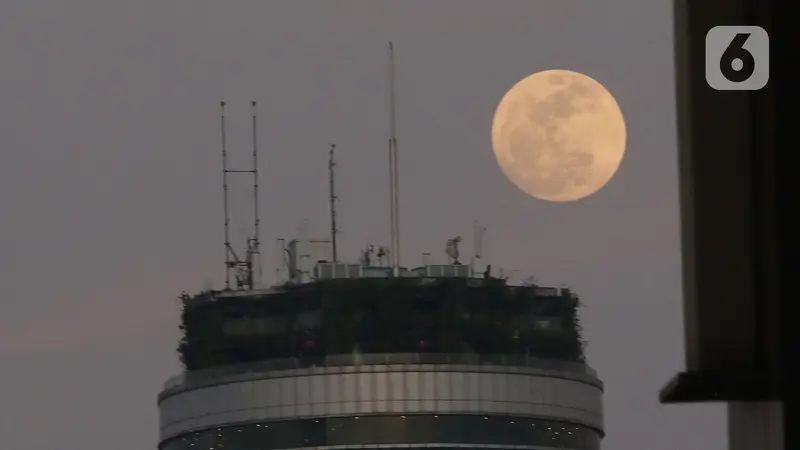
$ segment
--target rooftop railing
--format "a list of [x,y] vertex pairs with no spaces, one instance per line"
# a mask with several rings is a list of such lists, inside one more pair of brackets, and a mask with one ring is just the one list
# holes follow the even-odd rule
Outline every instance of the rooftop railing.
[[577,362],[512,355],[441,354],[426,353],[357,354],[359,353],[319,357],[277,359],[223,366],[187,372],[171,377],[164,385],[164,391],[179,387],[189,389],[212,383],[222,377],[227,377],[268,372],[316,367],[335,367],[404,364],[471,365],[484,365],[531,368],[560,371],[587,376],[596,379],[598,373],[586,364]]

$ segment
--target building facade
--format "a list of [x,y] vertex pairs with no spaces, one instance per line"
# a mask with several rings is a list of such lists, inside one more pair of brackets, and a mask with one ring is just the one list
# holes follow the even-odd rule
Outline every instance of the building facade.
[[[452,296],[435,287],[431,278],[419,277],[420,292],[430,292],[454,314],[452,320],[438,309],[428,329],[414,308],[402,309],[385,293],[371,293],[381,299],[377,304],[395,304],[396,309],[378,316],[375,307],[349,305],[355,312],[337,310],[324,304],[339,305],[329,294],[319,294],[323,305],[314,302],[310,293],[293,297],[296,310],[282,310],[286,320],[275,321],[277,305],[267,314],[271,321],[249,322],[247,327],[233,327],[216,319],[227,315],[241,326],[243,317],[259,317],[254,309],[246,311],[240,301],[233,314],[224,295],[204,302],[216,321],[182,344],[185,372],[169,380],[159,395],[160,450],[221,449],[246,450],[437,447],[442,448],[505,448],[599,450],[603,435],[602,384],[591,367],[572,357],[557,358],[554,349],[547,356],[541,341],[568,356],[571,350],[558,337],[566,322],[554,312],[549,319],[541,305],[557,305],[573,296],[566,291],[550,290],[550,297],[538,295],[532,287],[530,300],[518,293],[484,311],[476,305],[493,303],[477,298],[468,300],[480,283],[463,280],[460,290],[451,286]],[[254,300],[248,307],[266,309],[269,297],[244,294]],[[200,319],[184,316],[184,328],[197,327]],[[401,322],[390,334],[379,332],[391,322]],[[411,291],[398,293],[396,286],[391,291],[407,297],[423,298]],[[200,363],[199,354],[217,354]],[[499,335],[493,340],[484,339],[487,332]],[[220,347],[224,335],[233,340]],[[350,325],[348,317],[359,317],[358,322]],[[321,309],[321,313],[310,316],[306,312]],[[247,345],[242,336],[249,333],[251,339]],[[274,304],[287,305],[286,297]],[[258,349],[243,352],[241,346]],[[333,339],[344,347],[334,348]],[[418,331],[408,324],[419,323]],[[257,352],[267,347],[269,354]],[[354,349],[344,354],[340,348]],[[210,329],[223,330],[216,335]]]

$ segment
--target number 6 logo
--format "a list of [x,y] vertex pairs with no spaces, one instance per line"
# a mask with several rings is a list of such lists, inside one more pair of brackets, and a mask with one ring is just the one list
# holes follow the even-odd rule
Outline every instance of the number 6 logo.
[[720,26],[710,29],[706,36],[706,80],[710,87],[716,90],[758,90],[766,86],[769,79],[769,38],[767,32],[762,28],[755,26]]

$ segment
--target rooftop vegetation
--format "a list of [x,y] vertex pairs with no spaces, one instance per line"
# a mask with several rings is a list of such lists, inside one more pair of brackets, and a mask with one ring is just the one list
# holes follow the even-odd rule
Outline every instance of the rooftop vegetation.
[[266,295],[215,299],[212,291],[184,297],[181,328],[183,334],[177,349],[184,367],[189,370],[269,359],[344,354],[356,351],[367,353],[468,353],[522,355],[580,362],[584,360],[581,330],[577,310],[581,301],[567,289],[557,296],[537,294],[537,286],[510,287],[501,279],[474,280],[470,279],[359,278],[326,280],[297,285],[283,285],[275,292]]

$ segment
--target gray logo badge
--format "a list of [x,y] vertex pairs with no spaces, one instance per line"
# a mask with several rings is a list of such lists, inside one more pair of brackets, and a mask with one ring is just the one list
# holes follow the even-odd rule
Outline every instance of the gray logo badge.
[[706,36],[706,46],[705,53],[706,59],[705,70],[707,85],[716,90],[759,90],[765,87],[769,79],[769,35],[763,28],[756,26],[718,26],[709,30]]

